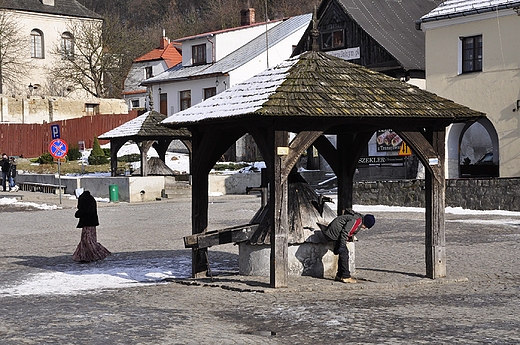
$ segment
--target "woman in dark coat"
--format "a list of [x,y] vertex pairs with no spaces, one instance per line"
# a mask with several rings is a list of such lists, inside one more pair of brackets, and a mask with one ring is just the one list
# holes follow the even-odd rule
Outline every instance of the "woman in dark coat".
[[81,240],[72,256],[73,260],[80,262],[90,262],[104,259],[111,254],[104,246],[97,242],[96,228],[99,224],[96,201],[89,191],[84,191],[78,198],[78,208],[75,214],[75,217],[80,219],[76,228],[82,228]]

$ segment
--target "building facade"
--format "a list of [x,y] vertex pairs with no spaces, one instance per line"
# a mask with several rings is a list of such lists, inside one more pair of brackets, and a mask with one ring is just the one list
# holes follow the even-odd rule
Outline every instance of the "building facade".
[[[102,17],[84,7],[75,0],[0,0],[0,18],[3,24],[0,30],[0,35],[4,39],[4,46],[0,47],[4,61],[0,61],[0,121],[18,123],[42,123],[102,113],[109,114],[127,113],[128,109],[122,100],[96,98],[90,95],[72,82],[65,84],[55,82],[50,73],[51,68],[61,59],[73,59],[75,54],[76,38],[71,28],[84,27],[84,23],[94,24],[85,26],[101,29]],[[10,46],[5,46],[9,38]]]
[[163,32],[159,47],[135,59],[129,72],[124,82],[123,97],[129,109],[149,109],[149,102],[148,89],[140,83],[143,81],[160,74],[166,70],[178,64],[182,61],[181,50],[181,44],[172,42],[167,38]]
[[445,2],[418,20],[417,25],[426,35],[426,89],[437,94],[485,113],[488,118],[471,125],[458,124],[450,126],[447,136],[447,178],[454,178],[472,176],[487,176],[516,177],[520,176],[520,97],[520,1],[504,0],[451,0]]

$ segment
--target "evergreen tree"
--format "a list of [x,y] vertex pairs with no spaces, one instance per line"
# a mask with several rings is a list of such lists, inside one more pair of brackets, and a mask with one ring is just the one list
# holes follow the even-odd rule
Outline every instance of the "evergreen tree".
[[104,150],[101,148],[97,137],[94,137],[93,149],[92,150],[90,155],[88,159],[89,164],[92,165],[100,165],[108,163],[108,158],[105,154]]

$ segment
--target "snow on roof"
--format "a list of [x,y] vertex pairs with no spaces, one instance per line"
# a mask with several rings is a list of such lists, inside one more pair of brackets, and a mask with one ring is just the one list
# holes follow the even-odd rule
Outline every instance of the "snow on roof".
[[444,2],[433,10],[420,18],[422,22],[447,18],[463,16],[493,11],[503,9],[516,7],[520,6],[520,1],[516,0],[449,0]]
[[140,116],[121,125],[99,136],[99,139],[127,138],[132,137],[141,137],[139,138],[148,137],[190,137],[191,135],[188,130],[182,129],[174,130],[161,125],[159,123],[167,117],[167,116],[156,111],[149,111]]
[[214,96],[183,111],[173,114],[162,122],[164,124],[180,122],[197,122],[204,119],[227,117],[239,116],[245,113],[252,113],[262,108],[262,106],[285,80],[288,70],[298,61],[298,57],[296,57],[285,61],[273,68],[267,70],[253,77],[246,81],[228,89],[221,93]]
[[[262,53],[266,50],[266,39],[264,35],[260,35],[243,46],[212,64],[192,66],[185,67],[178,65],[152,78],[148,79],[142,83],[144,85],[153,84],[167,81],[217,73],[227,73],[243,65]],[[274,46],[291,34],[305,26],[308,26],[312,18],[312,13],[293,17],[288,19],[268,30],[268,36],[267,40],[270,48]]]
[[371,117],[434,119],[457,121],[485,115],[393,78],[321,52],[309,51],[287,60],[277,66],[266,70],[249,79],[183,111],[173,114],[161,123],[173,126],[184,126],[203,121],[208,122],[213,120],[255,116],[273,116],[288,117],[292,116],[360,118]]

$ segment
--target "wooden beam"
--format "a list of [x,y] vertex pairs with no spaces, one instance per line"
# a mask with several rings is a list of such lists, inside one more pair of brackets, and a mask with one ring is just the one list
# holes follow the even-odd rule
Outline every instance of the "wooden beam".
[[283,177],[283,173],[286,169],[284,156],[278,154],[277,148],[288,146],[288,132],[284,131],[274,131],[273,136],[273,148],[272,161],[270,165],[272,170],[270,187],[270,198],[272,205],[269,212],[272,226],[271,232],[270,275],[270,287],[277,288],[287,287],[288,283],[288,186],[287,179]]
[[203,233],[184,237],[185,248],[195,248],[199,249],[206,248],[217,245],[247,241],[258,227],[258,224],[248,224],[244,225],[238,226],[218,230],[210,231]]
[[[215,131],[212,128],[205,131],[191,130],[192,134],[192,156],[190,162],[190,170],[192,177],[192,235],[199,234],[207,231],[208,223],[208,203],[209,199],[208,192],[209,187],[208,176],[211,169],[230,145],[243,135],[243,133],[237,132],[226,132],[225,130]],[[207,260],[207,248],[192,248],[192,277],[198,278],[205,277],[209,268]]]
[[338,198],[337,211],[338,215],[341,215],[345,209],[351,209],[353,206],[353,191],[354,175],[359,158],[373,133],[365,132],[354,134],[347,132],[337,134],[337,154],[338,170],[336,173],[338,184]]
[[313,144],[316,148],[320,154],[327,162],[333,171],[337,176],[339,168],[339,158],[336,149],[329,139],[323,135],[319,136]]
[[426,203],[425,218],[425,252],[426,276],[432,279],[446,277],[446,271],[445,228],[445,176],[444,169],[445,147],[445,127],[436,130],[430,129],[425,133],[418,132],[400,132],[399,134],[417,155],[425,167],[426,172],[425,177],[425,183],[426,187],[425,196]]
[[155,140],[142,140],[144,141],[137,142],[138,147],[140,151],[140,158],[141,168],[140,166],[141,172],[141,176],[147,176],[148,174],[148,170],[147,161],[146,156],[147,158],[147,153],[152,146]]
[[117,160],[117,154],[119,150],[124,144],[126,141],[126,139],[111,139],[110,142],[110,155],[111,175],[112,177],[116,176],[117,170],[118,161]]
[[166,159],[166,152],[170,144],[173,140],[172,138],[167,138],[163,139],[160,139],[154,142],[152,146],[155,149],[158,154],[159,157],[164,163]]

